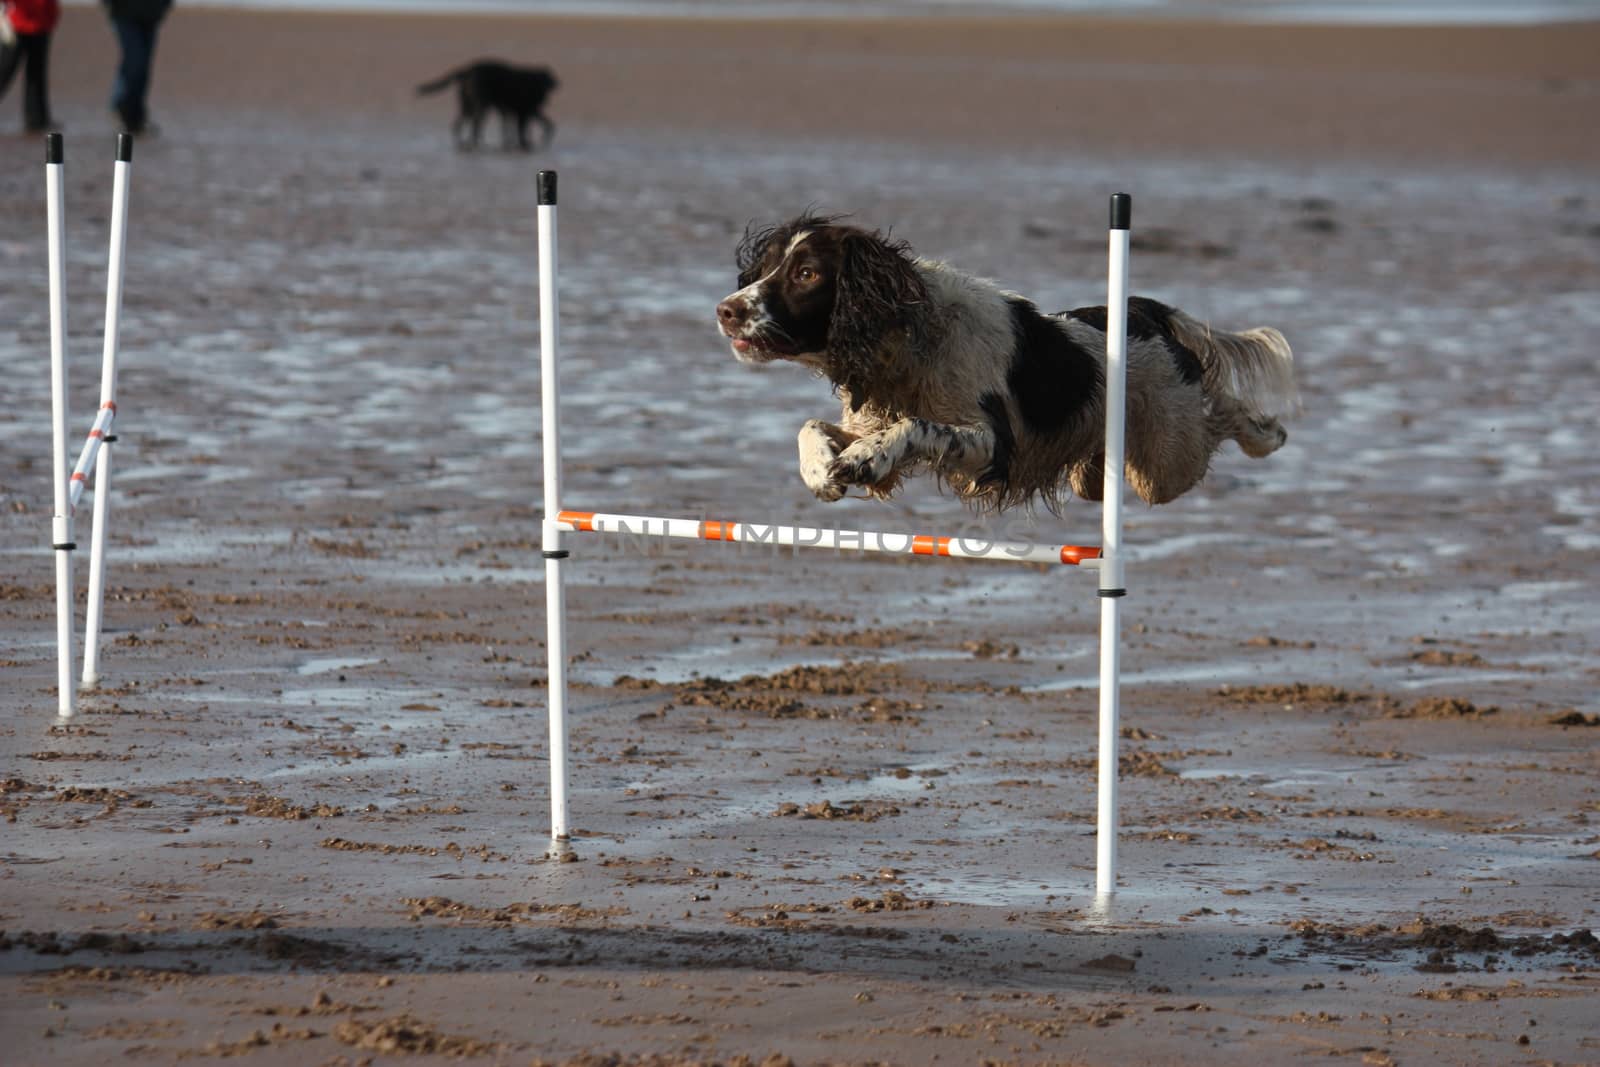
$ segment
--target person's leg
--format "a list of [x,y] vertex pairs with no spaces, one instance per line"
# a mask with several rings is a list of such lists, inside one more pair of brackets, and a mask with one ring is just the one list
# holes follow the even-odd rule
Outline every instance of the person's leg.
[[125,20],[110,16],[110,24],[118,43],[119,59],[114,74],[110,97],[110,106],[122,119],[126,126],[125,101],[128,95],[128,75],[129,65],[131,24]]
[[22,46],[19,38],[8,45],[0,44],[0,97],[3,97],[22,59]]
[[145,96],[148,86],[153,36],[153,27],[136,20],[113,18],[112,24],[120,46],[121,56],[112,91],[112,106],[129,132],[139,132],[143,127],[145,119]]
[[148,124],[149,111],[148,106],[148,97],[153,83],[154,61],[160,24],[160,20],[146,24],[143,28],[145,32],[145,82],[139,99],[144,122]]
[[48,93],[48,62],[51,39],[51,33],[33,35],[19,35],[19,44],[23,44],[27,63],[24,86],[24,122],[28,132],[42,132],[52,126]]

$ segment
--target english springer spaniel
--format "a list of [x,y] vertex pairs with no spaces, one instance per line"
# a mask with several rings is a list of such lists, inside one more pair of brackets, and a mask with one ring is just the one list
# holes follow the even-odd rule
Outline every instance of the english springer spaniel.
[[[993,511],[1040,500],[1056,511],[1065,486],[1089,501],[1103,496],[1106,308],[1089,307],[1047,316],[1026,299],[943,263],[914,256],[906,243],[824,216],[807,214],[775,227],[748,230],[737,251],[739,289],[717,304],[718,322],[741,363],[790,360],[829,378],[844,403],[839,425],[812,419],[799,432],[800,475],[808,488],[823,501],[837,500],[856,485],[883,499],[910,473],[927,468],[972,506]],[[1281,332],[1265,326],[1237,333],[1214,330],[1176,309],[1141,296],[1129,301],[1125,472],[1129,485],[1150,505],[1171,501],[1200,482],[1220,444],[1232,438],[1249,457],[1266,457],[1284,444],[1288,435],[1273,414],[1295,406],[1292,352]]]

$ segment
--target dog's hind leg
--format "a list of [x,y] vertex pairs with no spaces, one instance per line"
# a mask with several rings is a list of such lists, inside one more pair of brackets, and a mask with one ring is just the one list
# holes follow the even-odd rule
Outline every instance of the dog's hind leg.
[[1091,502],[1099,502],[1103,499],[1105,454],[1102,450],[1093,457],[1075,462],[1068,471],[1068,481],[1074,493],[1083,500]]
[[[1138,463],[1131,457],[1125,462],[1124,475],[1126,485],[1145,502],[1152,505],[1168,503],[1194,487],[1205,474],[1208,466],[1204,453],[1182,464],[1147,466]],[[1090,458],[1078,461],[1069,468],[1067,475],[1069,485],[1077,496],[1088,502],[1097,503],[1103,500],[1105,455],[1103,451]]]
[[1253,458],[1266,458],[1287,442],[1287,432],[1277,418],[1252,412],[1230,397],[1214,400],[1210,420],[1218,441],[1231,439],[1237,442],[1244,453]]
[[457,124],[464,124],[468,129],[470,138],[464,142],[458,141],[458,146],[467,149],[476,149],[480,146],[482,127],[487,110],[475,96],[469,96],[464,93],[462,113]]
[[905,418],[882,430],[862,436],[842,451],[829,469],[830,478],[844,483],[867,486],[878,496],[891,492],[901,476],[920,464],[932,465],[943,476],[967,484],[976,483],[987,471],[995,454],[995,437],[989,427],[952,426],[918,418]]
[[1287,432],[1276,418],[1265,416],[1251,416],[1246,421],[1245,426],[1234,437],[1245,454],[1253,458],[1266,458],[1287,442]]
[[823,502],[837,501],[845,494],[849,484],[833,478],[831,469],[840,452],[857,439],[847,431],[818,419],[811,419],[803,425],[798,436],[800,474],[804,483]]
[[[458,113],[452,125],[452,134],[454,143],[458,150],[463,150],[476,143],[479,112],[475,96],[469,84],[469,79],[463,78],[457,82],[458,94]],[[463,136],[470,128],[472,141],[468,142]]]

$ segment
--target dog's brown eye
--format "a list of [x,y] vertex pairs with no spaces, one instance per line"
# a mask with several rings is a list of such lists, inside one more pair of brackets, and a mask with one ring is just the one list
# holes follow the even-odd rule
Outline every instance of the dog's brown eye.
[[797,272],[797,278],[803,282],[811,282],[816,280],[819,276],[817,272],[812,268],[808,266],[802,266]]

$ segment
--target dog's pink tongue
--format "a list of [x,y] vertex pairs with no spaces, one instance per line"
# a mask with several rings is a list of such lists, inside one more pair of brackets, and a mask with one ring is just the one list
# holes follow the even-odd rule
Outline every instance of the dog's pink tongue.
[[736,351],[743,352],[747,351],[752,347],[750,342],[742,339],[732,339],[732,346]]

